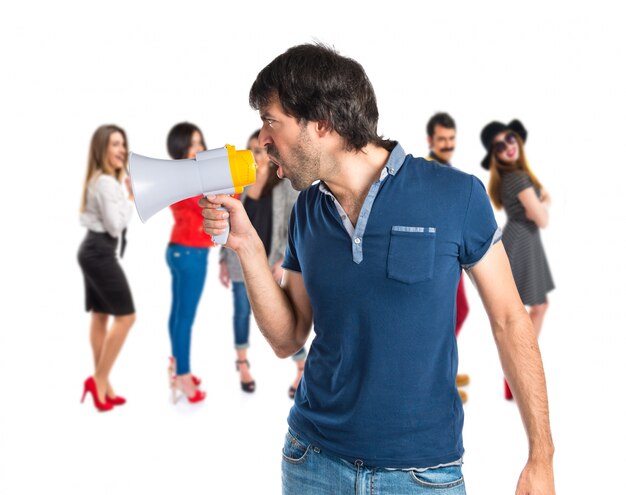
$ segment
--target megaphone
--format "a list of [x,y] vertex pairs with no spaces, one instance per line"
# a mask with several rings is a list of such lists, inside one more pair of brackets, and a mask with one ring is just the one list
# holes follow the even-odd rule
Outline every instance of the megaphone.
[[[170,160],[152,158],[133,153],[129,153],[129,172],[136,209],[140,218],[143,223],[160,210],[181,200],[201,195],[242,193],[244,187],[253,184],[256,180],[256,167],[252,153],[248,150],[236,150],[235,147],[228,144],[224,147],[196,153],[195,159]],[[229,233],[228,228],[225,233],[212,238],[216,244],[225,244]]]

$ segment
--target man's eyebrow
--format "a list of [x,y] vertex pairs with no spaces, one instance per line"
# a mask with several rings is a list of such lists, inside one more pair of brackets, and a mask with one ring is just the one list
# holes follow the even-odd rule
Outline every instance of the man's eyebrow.
[[274,119],[274,118],[271,113],[267,112],[269,111],[265,111],[260,114],[261,119],[268,119],[266,118]]

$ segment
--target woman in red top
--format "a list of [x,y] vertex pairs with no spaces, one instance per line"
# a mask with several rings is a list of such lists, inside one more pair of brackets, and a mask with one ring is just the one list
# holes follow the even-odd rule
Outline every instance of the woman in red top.
[[[170,360],[170,383],[173,401],[176,402],[177,391],[181,391],[191,403],[201,402],[205,397],[205,392],[199,389],[200,380],[191,374],[190,358],[191,333],[197,307],[203,290],[206,275],[209,250],[213,245],[211,238],[203,232],[203,222],[202,211],[198,204],[199,196],[175,203],[170,207],[174,217],[174,224],[166,254],[166,259],[172,275],[172,303],[169,321],[169,331],[172,353]],[[206,150],[204,139],[201,130],[196,126],[187,122],[177,124],[170,130],[167,140],[168,152],[172,159],[194,159],[197,153]]]

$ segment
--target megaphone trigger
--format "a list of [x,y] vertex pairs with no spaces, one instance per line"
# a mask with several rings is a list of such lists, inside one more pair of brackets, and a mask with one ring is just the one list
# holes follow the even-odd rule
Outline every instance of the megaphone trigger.
[[[228,221],[226,226],[225,228],[225,232],[221,234],[213,236],[211,236],[212,238],[213,243],[217,245],[222,245],[226,244],[230,231],[230,221]],[[216,209],[223,211],[227,211],[225,207],[220,207]]]

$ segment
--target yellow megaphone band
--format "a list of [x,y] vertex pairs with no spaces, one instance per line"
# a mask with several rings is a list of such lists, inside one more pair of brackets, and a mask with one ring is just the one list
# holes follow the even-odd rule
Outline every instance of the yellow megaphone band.
[[256,166],[252,152],[249,150],[236,150],[234,146],[226,144],[225,146],[227,150],[230,170],[234,189],[237,194],[243,192],[245,186],[253,184],[256,180]]

